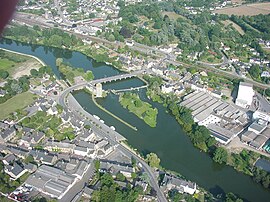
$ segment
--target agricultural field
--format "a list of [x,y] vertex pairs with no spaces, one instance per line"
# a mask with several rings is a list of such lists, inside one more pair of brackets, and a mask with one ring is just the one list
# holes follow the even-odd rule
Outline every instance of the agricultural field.
[[270,14],[270,3],[268,2],[266,3],[260,3],[248,4],[235,7],[226,8],[218,10],[215,10],[214,13],[231,15],[246,16],[252,16],[261,14],[265,15]]

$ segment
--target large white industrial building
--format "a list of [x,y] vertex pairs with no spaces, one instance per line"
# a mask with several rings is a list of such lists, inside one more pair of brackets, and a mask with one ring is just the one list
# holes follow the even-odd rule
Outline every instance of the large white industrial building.
[[240,82],[238,92],[237,98],[235,104],[243,108],[248,108],[252,103],[254,94],[253,85],[245,82]]

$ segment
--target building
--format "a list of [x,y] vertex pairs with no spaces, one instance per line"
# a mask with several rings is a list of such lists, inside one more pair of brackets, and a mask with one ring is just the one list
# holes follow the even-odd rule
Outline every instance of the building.
[[254,121],[255,120],[260,119],[264,120],[268,122],[270,122],[270,116],[268,114],[261,112],[257,110],[257,111],[254,112],[252,117]]
[[2,141],[6,142],[11,140],[16,134],[16,130],[14,126],[9,128],[8,128],[2,132],[1,133],[1,137]]
[[124,165],[117,162],[101,161],[100,164],[100,172],[107,172],[111,173],[113,177],[116,177],[117,173],[122,173],[125,177],[130,178],[131,178],[132,173],[136,171],[135,170],[132,166],[128,165]]
[[47,141],[44,148],[48,150],[49,151],[58,151],[66,153],[73,153],[75,146],[76,145],[64,142]]
[[101,83],[97,83],[99,84],[96,84],[96,97],[102,97],[102,92],[103,92],[102,88],[102,84]]
[[162,187],[169,191],[170,190],[175,189],[179,191],[181,193],[187,193],[193,195],[195,193],[196,189],[196,183],[195,183],[181,179],[165,174],[164,178],[161,184]]
[[244,108],[248,108],[252,103],[254,94],[253,85],[245,82],[240,82],[238,92],[237,98],[235,102],[236,105],[241,107]]
[[29,176],[25,183],[26,184],[35,188],[40,192],[54,198],[61,199],[76,182],[76,177],[61,170],[57,168],[52,167],[45,165],[43,165],[38,168],[36,172]]
[[253,132],[258,135],[259,134],[260,134],[266,129],[267,125],[268,122],[264,120],[260,119],[255,120],[248,128],[248,132],[249,131]]
[[25,170],[24,167],[16,162],[12,163],[14,164],[8,165],[5,167],[5,174],[6,172],[9,176],[10,174],[11,179],[14,180],[18,179],[20,177],[27,172],[26,168]]
[[243,131],[246,126],[248,122],[248,117],[245,111],[235,105],[226,103],[206,92],[200,91],[196,91],[187,95],[186,95],[180,105],[188,108],[192,110],[191,114],[192,114],[195,122],[208,128],[214,138],[221,143],[226,145],[235,137]]

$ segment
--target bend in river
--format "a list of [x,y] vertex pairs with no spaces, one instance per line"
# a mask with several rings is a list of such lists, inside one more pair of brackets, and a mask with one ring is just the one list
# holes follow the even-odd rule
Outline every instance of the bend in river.
[[[140,89],[139,94],[141,99],[148,102],[158,109],[157,128],[151,128],[140,119],[126,109],[122,108],[118,101],[118,96],[110,94],[104,99],[97,100],[101,105],[113,113],[136,127],[139,131],[134,131],[95,106],[92,101],[90,95],[82,91],[74,93],[75,97],[84,108],[91,113],[97,115],[109,125],[113,125],[119,133],[126,137],[131,145],[139,151],[143,153],[153,152],[157,153],[161,160],[161,165],[166,168],[180,173],[188,179],[193,181],[216,195],[225,192],[232,192],[238,195],[248,201],[261,202],[268,201],[270,197],[270,190],[264,188],[260,185],[255,183],[250,177],[236,171],[231,167],[214,163],[210,157],[206,154],[193,147],[190,141],[174,118],[171,114],[166,113],[166,108],[159,104],[151,101],[146,98],[145,89]],[[103,63],[97,63],[90,58],[80,53],[60,49],[41,46],[32,46],[10,41],[2,40],[0,47],[19,52],[36,56],[51,66],[55,74],[59,77],[60,75],[56,67],[55,62],[56,58],[61,57],[75,67],[81,67],[87,70],[92,70],[96,78],[100,78],[120,74],[120,71]],[[144,83],[136,78],[103,85],[105,89],[120,89],[135,86],[139,86]]]

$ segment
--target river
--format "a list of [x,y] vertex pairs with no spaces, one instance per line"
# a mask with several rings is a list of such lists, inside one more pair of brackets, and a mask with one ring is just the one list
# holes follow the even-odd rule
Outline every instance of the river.
[[[104,120],[106,124],[115,126],[116,130],[128,139],[128,143],[142,153],[146,154],[150,152],[157,153],[161,160],[161,165],[166,168],[180,173],[188,179],[195,182],[215,195],[221,194],[225,192],[232,192],[243,198],[247,201],[262,202],[270,201],[270,190],[264,188],[260,185],[255,183],[250,177],[236,171],[231,167],[214,163],[210,157],[206,154],[193,147],[190,141],[174,118],[166,112],[166,108],[159,104],[147,99],[145,93],[145,89],[141,89],[138,93],[143,100],[148,102],[158,109],[157,125],[156,128],[151,128],[140,119],[120,106],[117,95],[110,94],[104,99],[97,99],[98,103],[113,113],[137,128],[137,131],[133,130],[104,112],[94,105],[89,95],[82,91],[74,93],[74,96],[83,107],[92,114],[96,114]],[[76,67],[81,67],[87,70],[92,70],[96,78],[100,78],[113,75],[120,74],[120,71],[110,66],[103,63],[98,63],[86,56],[78,52],[64,51],[60,49],[41,46],[32,46],[11,41],[1,40],[0,47],[19,52],[36,56],[52,67],[55,74],[59,77],[60,75],[56,67],[55,62],[56,58],[61,57],[67,62]],[[134,86],[139,86],[144,83],[136,78],[112,83],[104,85],[104,89],[119,89]]]

